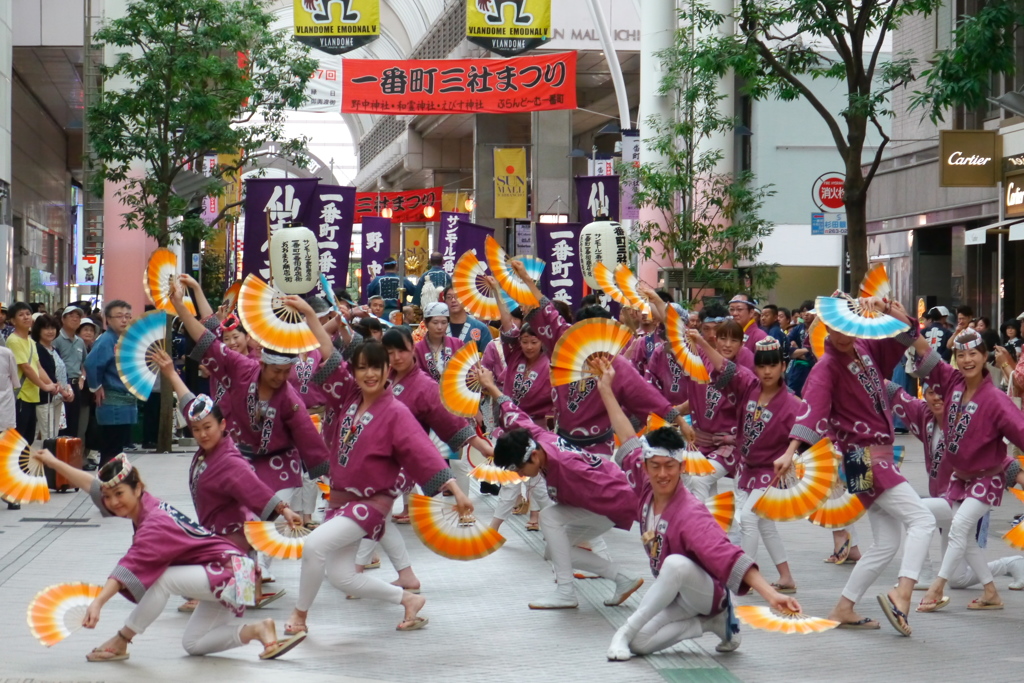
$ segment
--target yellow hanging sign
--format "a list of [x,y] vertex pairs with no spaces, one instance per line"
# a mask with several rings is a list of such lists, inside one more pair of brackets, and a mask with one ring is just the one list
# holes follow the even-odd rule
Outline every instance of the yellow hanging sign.
[[494,148],[494,163],[495,218],[527,218],[527,187],[526,154],[525,148]]
[[380,34],[380,0],[293,0],[294,40],[330,54],[342,54],[363,46],[378,38]]
[[538,47],[550,39],[551,25],[551,0],[467,0],[467,36],[470,41],[500,55],[512,57]]

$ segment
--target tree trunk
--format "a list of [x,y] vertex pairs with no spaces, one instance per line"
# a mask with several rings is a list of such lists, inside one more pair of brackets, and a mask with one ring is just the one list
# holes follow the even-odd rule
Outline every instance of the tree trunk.
[[[168,453],[172,451],[173,429],[174,393],[171,382],[162,377],[160,394],[159,427],[157,446],[157,453]],[[172,316],[168,316],[165,334],[165,347],[168,353],[171,354],[172,344]]]
[[[844,185],[845,196],[844,200],[848,228],[847,243],[850,264],[851,290],[857,290],[868,270],[868,250],[866,228],[866,203],[867,197],[865,183],[858,164],[855,173],[847,173]],[[840,263],[840,271],[845,267],[845,263]]]

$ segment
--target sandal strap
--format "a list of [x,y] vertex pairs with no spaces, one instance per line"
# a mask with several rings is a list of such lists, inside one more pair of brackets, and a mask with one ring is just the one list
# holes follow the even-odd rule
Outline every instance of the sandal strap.
[[128,638],[122,633],[122,629],[117,630],[117,635],[128,644],[132,644],[132,638]]

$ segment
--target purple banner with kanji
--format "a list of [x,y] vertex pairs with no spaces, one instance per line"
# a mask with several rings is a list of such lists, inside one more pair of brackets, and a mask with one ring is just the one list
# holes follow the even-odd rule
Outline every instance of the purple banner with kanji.
[[471,250],[475,250],[477,256],[481,261],[485,261],[485,249],[486,237],[494,235],[494,229],[484,226],[472,223],[467,220],[459,220],[457,228],[458,234],[458,240],[456,244],[456,250],[457,258],[466,252]]
[[362,222],[362,254],[361,258],[362,266],[362,301],[366,302],[366,292],[371,281],[383,272],[383,264],[391,255],[391,219],[376,217],[363,217]]
[[266,281],[271,277],[268,247],[269,235],[288,224],[295,223],[305,225],[319,180],[315,178],[297,179],[254,179],[245,181],[245,193],[244,208],[245,222],[242,271],[242,277],[254,273]]
[[585,225],[598,220],[619,221],[619,176],[603,176],[587,176],[575,178],[578,202],[578,213],[580,222]]
[[438,237],[435,243],[438,245],[437,250],[441,252],[443,257],[443,268],[448,275],[452,274],[457,260],[462,253],[457,251],[458,241],[458,225],[460,221],[467,221],[470,217],[469,213],[449,212],[441,212],[440,225]]
[[548,263],[539,285],[542,291],[549,299],[564,301],[575,311],[583,297],[584,281],[579,255],[579,242],[583,224],[577,223],[554,224],[550,223],[536,223],[537,255]]
[[[638,130],[623,130],[622,135],[622,163],[629,166],[635,170],[640,168],[640,136]],[[622,182],[621,195],[620,220],[638,220],[640,216],[640,208],[634,204],[634,196],[637,188],[635,181]]]
[[320,270],[332,287],[347,287],[347,278],[351,248],[355,207],[356,188],[336,185],[318,184],[307,218],[307,225],[317,237],[319,250]]

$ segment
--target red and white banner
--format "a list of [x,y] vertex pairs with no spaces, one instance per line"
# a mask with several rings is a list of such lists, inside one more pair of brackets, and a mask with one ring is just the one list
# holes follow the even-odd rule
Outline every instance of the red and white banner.
[[[383,209],[388,208],[393,212],[389,219],[394,223],[409,222],[429,222],[437,220],[441,213],[442,187],[396,192],[366,192],[356,193],[356,215],[355,222],[359,223],[364,216],[380,216]],[[428,207],[433,207],[433,213],[428,217],[423,212]]]
[[344,59],[342,67],[342,113],[372,113],[388,115],[474,113],[510,113],[570,109],[576,109],[576,52],[566,52],[506,59],[428,60],[368,60]]

